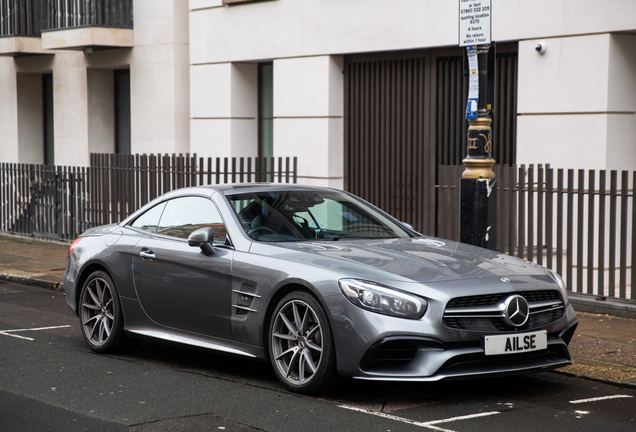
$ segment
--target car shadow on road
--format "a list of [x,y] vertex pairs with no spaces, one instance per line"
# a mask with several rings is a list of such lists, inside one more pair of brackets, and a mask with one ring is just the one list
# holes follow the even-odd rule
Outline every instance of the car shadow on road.
[[[547,394],[566,392],[568,387],[561,378],[556,380],[554,374],[545,373],[527,375],[456,381],[426,382],[387,382],[344,379],[328,394],[316,395],[320,399],[328,402],[380,412],[392,412],[414,407],[441,404],[454,401],[469,402],[499,402],[503,400],[514,401],[519,399],[540,401]],[[212,378],[225,380],[287,393],[288,391],[278,380],[270,364],[241,357],[187,347],[150,341],[145,341],[142,345],[130,353],[118,357],[143,364],[150,369],[168,369],[197,374]]]

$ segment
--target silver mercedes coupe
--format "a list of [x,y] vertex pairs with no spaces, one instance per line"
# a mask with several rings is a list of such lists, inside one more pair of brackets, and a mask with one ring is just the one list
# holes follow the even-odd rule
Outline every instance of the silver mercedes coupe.
[[270,362],[281,382],[292,391],[303,393],[326,392],[341,376],[364,380],[431,381],[535,372],[573,363],[567,347],[578,323],[563,280],[553,271],[507,255],[451,241],[422,235],[356,196],[337,189],[284,185],[249,184],[193,187],[176,190],[159,197],[118,224],[88,229],[71,245],[64,283],[68,304],[79,317],[84,340],[95,352],[106,353],[128,349],[144,338],[165,340]]

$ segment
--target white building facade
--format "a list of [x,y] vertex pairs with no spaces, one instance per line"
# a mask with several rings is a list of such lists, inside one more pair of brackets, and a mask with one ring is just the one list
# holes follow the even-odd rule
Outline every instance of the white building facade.
[[[258,102],[259,98],[258,65],[269,62],[273,64],[273,155],[278,156],[298,155],[300,182],[343,187],[347,174],[344,162],[348,137],[344,64],[349,56],[378,53],[401,53],[404,57],[423,49],[432,51],[459,46],[459,0],[286,0],[250,1],[190,0],[191,151],[201,155],[241,156],[254,155],[258,152],[259,132]],[[492,0],[492,40],[499,44],[512,44],[518,52],[516,103],[516,163],[550,163],[553,167],[570,168],[635,170],[636,163],[636,2],[629,0],[537,0],[530,2],[514,0]],[[534,49],[539,42],[547,47],[543,55]]]
[[[38,9],[38,0],[32,0],[20,11],[29,15],[22,18],[37,27],[7,29],[6,23],[15,12],[11,2],[2,2],[3,33],[0,41],[0,161],[25,163],[88,166],[90,153],[161,153],[188,152],[190,144],[189,88],[188,3],[182,0],[133,0],[76,1],[46,0],[47,11]],[[44,25],[40,32],[37,21]]]
[[[299,183],[346,187],[348,148],[352,118],[348,102],[346,65],[358,56],[416,57],[459,48],[459,0],[134,0],[134,25],[127,29],[105,29],[100,26],[46,30],[37,38],[1,37],[0,47],[0,161],[87,166],[90,152],[193,153],[203,157],[298,156]],[[553,167],[636,170],[636,3],[632,0],[492,0],[492,41],[512,48],[517,58],[514,123],[514,163],[550,163]],[[129,88],[129,132],[118,118],[127,116],[125,108],[118,110],[118,76],[126,82],[126,70]],[[434,131],[436,103],[434,97],[421,121],[430,126],[425,132],[430,142],[440,140]],[[539,41],[548,47],[543,55],[534,50]],[[434,95],[435,81],[424,89]],[[123,146],[119,134],[130,136]],[[420,157],[435,158],[433,152]],[[53,105],[46,115],[46,103]]]

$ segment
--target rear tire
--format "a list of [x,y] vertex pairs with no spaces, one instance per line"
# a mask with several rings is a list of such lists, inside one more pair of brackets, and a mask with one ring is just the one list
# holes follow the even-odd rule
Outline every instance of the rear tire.
[[294,392],[306,394],[322,393],[335,387],[339,379],[336,368],[335,349],[328,319],[320,303],[310,294],[303,291],[295,291],[285,296],[278,304],[271,319],[269,330],[269,346],[270,360],[279,379],[287,388]]
[[80,295],[79,316],[82,334],[88,346],[94,351],[101,353],[111,353],[123,350],[136,344],[127,338],[123,329],[123,315],[117,289],[109,275],[102,271],[96,271],[90,275],[84,284]]

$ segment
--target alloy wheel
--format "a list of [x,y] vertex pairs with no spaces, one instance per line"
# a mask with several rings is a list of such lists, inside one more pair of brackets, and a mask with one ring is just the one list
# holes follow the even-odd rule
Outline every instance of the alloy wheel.
[[294,299],[287,302],[279,309],[275,317],[271,333],[271,344],[274,362],[280,376],[289,384],[293,386],[305,385],[314,378],[319,367],[323,356],[323,334],[322,325],[316,313],[309,304],[301,300]]
[[112,332],[115,318],[114,313],[114,308],[113,293],[107,281],[102,278],[96,277],[91,280],[84,290],[81,302],[81,320],[84,334],[89,341],[96,346],[102,346],[107,342]]

